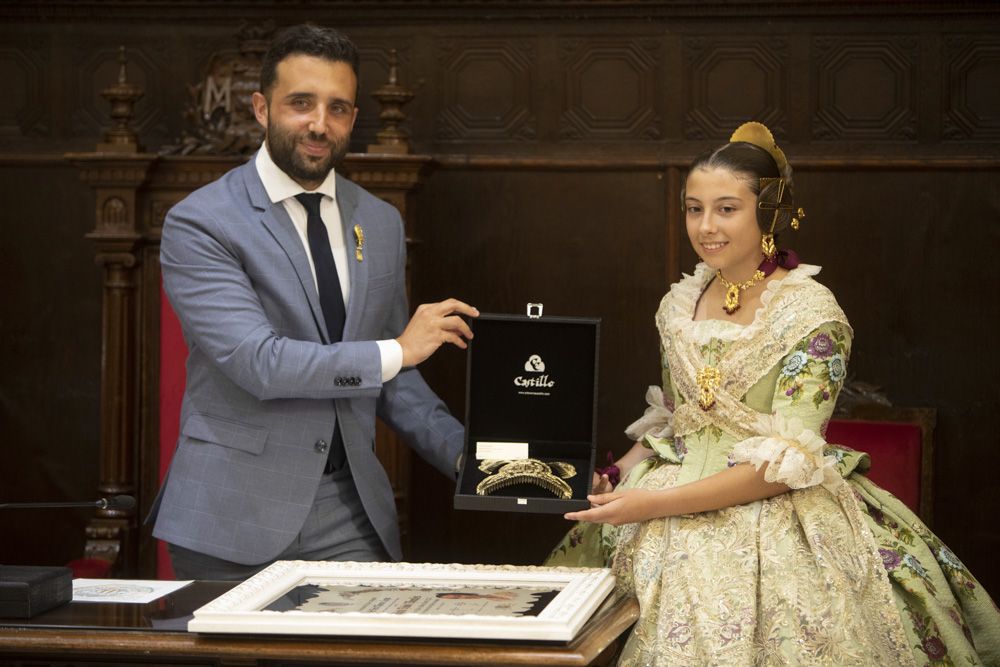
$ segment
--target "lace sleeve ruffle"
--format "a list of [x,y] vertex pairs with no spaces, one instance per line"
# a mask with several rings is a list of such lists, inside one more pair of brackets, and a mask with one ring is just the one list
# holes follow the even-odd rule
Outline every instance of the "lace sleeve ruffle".
[[634,441],[644,440],[648,436],[655,438],[672,438],[674,434],[673,425],[673,402],[666,399],[661,387],[653,385],[648,388],[645,396],[648,406],[643,415],[625,429],[625,435]]
[[735,463],[750,463],[758,470],[766,464],[765,481],[782,483],[794,489],[801,489],[819,484],[831,491],[844,482],[837,468],[837,459],[833,456],[824,456],[825,440],[814,432],[804,427],[800,419],[786,419],[780,415],[764,416],[758,421],[757,431],[762,434],[739,442],[733,449],[732,458]]

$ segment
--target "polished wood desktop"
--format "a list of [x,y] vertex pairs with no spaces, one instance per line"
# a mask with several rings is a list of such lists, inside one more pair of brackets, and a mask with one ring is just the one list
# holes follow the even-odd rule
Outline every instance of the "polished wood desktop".
[[638,604],[632,599],[618,599],[603,606],[571,642],[474,641],[288,636],[200,635],[185,631],[191,612],[230,589],[234,583],[198,581],[154,602],[143,604],[88,603],[72,602],[29,619],[0,619],[0,665],[39,664],[126,664],[149,663],[165,665],[392,665],[608,665],[617,653],[626,633],[638,616]]

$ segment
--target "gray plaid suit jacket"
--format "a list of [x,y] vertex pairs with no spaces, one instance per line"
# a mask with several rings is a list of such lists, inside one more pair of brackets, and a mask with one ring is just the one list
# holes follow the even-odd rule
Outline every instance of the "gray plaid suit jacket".
[[[452,479],[464,435],[461,427],[415,369],[407,369],[383,385],[377,340],[398,337],[408,320],[405,286],[405,236],[397,210],[338,175],[336,188],[348,257],[351,287],[343,342],[330,344],[305,249],[281,202],[272,206],[252,160],[189,196],[170,210],[163,227],[160,256],[165,291],[181,322],[189,353],[179,439],[167,478],[151,510],[155,537],[199,552],[243,564],[258,564],[275,558],[292,542],[304,523],[320,480],[335,422],[339,419],[351,473],[367,515],[391,557],[402,558],[393,492],[374,451],[376,414],[395,430],[426,460]],[[355,224],[364,232],[363,261],[355,261]]]

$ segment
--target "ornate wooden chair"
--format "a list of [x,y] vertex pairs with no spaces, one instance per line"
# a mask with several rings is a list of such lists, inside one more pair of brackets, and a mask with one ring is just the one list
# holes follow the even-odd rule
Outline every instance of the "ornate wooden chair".
[[826,440],[831,443],[841,444],[869,454],[872,460],[871,470],[866,474],[871,480],[897,497],[919,515],[926,524],[931,525],[932,515],[933,431],[936,420],[936,410],[932,408],[918,408],[898,407],[873,403],[851,406],[845,414],[839,414],[827,425]]

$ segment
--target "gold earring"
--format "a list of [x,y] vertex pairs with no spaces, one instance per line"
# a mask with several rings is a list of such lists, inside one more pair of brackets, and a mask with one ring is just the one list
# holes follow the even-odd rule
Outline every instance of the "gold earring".
[[773,234],[769,233],[762,236],[761,245],[762,252],[768,260],[773,260],[777,252]]

